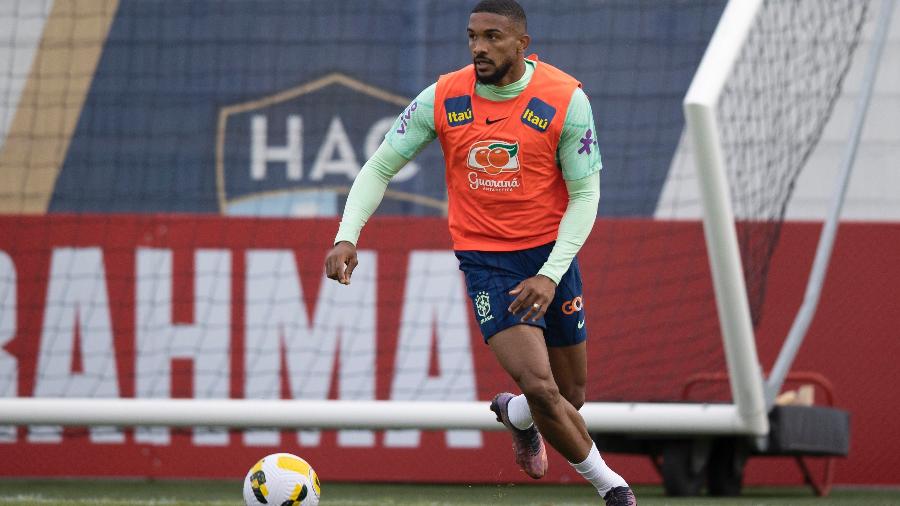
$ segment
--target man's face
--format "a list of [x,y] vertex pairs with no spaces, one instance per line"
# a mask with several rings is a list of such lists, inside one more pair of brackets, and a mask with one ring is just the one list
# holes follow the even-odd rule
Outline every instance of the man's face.
[[471,14],[467,30],[469,47],[472,54],[477,80],[485,84],[496,84],[502,80],[510,70],[517,59],[521,58],[527,44],[527,38],[522,27],[506,16],[492,13],[479,12]]

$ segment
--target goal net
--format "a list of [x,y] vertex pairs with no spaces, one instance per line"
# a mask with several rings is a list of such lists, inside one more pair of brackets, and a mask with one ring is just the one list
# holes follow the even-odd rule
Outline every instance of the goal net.
[[[390,128],[403,128],[413,98],[441,74],[471,63],[464,37],[469,5],[460,2],[194,1],[190,2],[1,0],[0,9],[0,87],[0,396],[28,398],[187,398],[484,401],[513,386],[484,345],[446,232],[446,196],[441,151],[434,142],[398,175],[360,240],[360,263],[348,288],[323,279],[323,262],[352,180]],[[727,370],[690,147],[685,141],[682,101],[725,8],[724,0],[527,2],[532,51],[580,80],[592,104],[604,166],[599,218],[579,258],[584,276],[584,304],[589,335],[588,401],[681,401],[692,374]],[[765,318],[767,273],[792,189],[835,104],[866,18],[868,1],[771,0],[763,3],[727,77],[716,109],[752,322]],[[5,441],[59,441],[59,428],[7,428]],[[691,401],[731,401],[727,383],[692,391]],[[374,433],[348,430],[339,436],[346,445],[371,446]],[[203,444],[228,444],[229,433],[210,428],[193,434]],[[135,430],[135,440],[162,443],[170,436],[164,427]],[[277,433],[253,430],[244,441],[272,445]],[[409,433],[391,432],[380,442],[397,446],[412,445]],[[94,440],[122,441],[117,429],[91,429]],[[449,445],[474,445],[478,436],[462,430]],[[300,443],[314,446],[321,435],[304,430]]]

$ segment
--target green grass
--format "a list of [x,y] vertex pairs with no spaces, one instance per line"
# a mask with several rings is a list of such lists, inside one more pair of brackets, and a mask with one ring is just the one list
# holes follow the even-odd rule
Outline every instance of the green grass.
[[[0,484],[0,506],[15,505],[57,505],[74,504],[112,506],[141,505],[242,506],[240,482],[232,481],[129,481],[107,480],[21,480],[1,479]],[[591,487],[580,485],[397,485],[324,483],[321,506],[349,506],[476,505],[557,506],[596,505],[601,503]],[[751,488],[738,498],[666,498],[659,487],[636,487],[640,506],[685,505],[730,505],[761,506],[814,505],[819,506],[900,505],[900,489],[837,489],[827,498],[817,498],[806,488]]]

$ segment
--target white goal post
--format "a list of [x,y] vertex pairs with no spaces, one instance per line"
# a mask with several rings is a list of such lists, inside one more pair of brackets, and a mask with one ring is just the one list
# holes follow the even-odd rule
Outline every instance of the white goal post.
[[[762,0],[731,0],[727,5],[685,100],[684,107],[688,127],[697,152],[698,173],[704,207],[704,227],[734,404],[664,403],[588,403],[580,410],[591,432],[661,434],[732,434],[765,435],[769,430],[764,399],[762,378],[758,362],[732,212],[714,111],[719,96],[762,4]],[[364,428],[379,429],[396,428],[501,430],[503,426],[495,422],[486,402],[435,402],[223,399],[218,400],[29,398],[0,398],[0,424],[52,424],[76,426],[109,425],[203,426],[309,428]]]
[[723,153],[716,114],[716,107],[729,76],[763,4],[763,0],[731,0],[725,10],[689,89],[684,102],[686,125],[694,146],[698,181],[703,209],[704,229],[732,395],[740,417],[755,435],[762,435],[768,433],[768,420],[763,388],[763,379],[757,356],[752,323],[726,174],[725,158]]

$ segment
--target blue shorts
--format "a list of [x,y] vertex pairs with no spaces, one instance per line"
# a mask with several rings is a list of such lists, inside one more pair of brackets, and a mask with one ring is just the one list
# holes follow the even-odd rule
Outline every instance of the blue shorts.
[[518,283],[536,274],[547,260],[553,245],[549,244],[524,250],[505,252],[455,251],[460,263],[460,270],[464,273],[468,294],[472,302],[476,321],[479,325],[485,342],[495,334],[515,325],[527,324],[543,328],[546,346],[555,347],[575,345],[586,340],[585,314],[583,306],[582,282],[577,259],[573,259],[572,263],[561,279],[554,298],[544,317],[534,322],[521,320],[527,309],[514,316],[507,309],[516,297],[508,294]]

